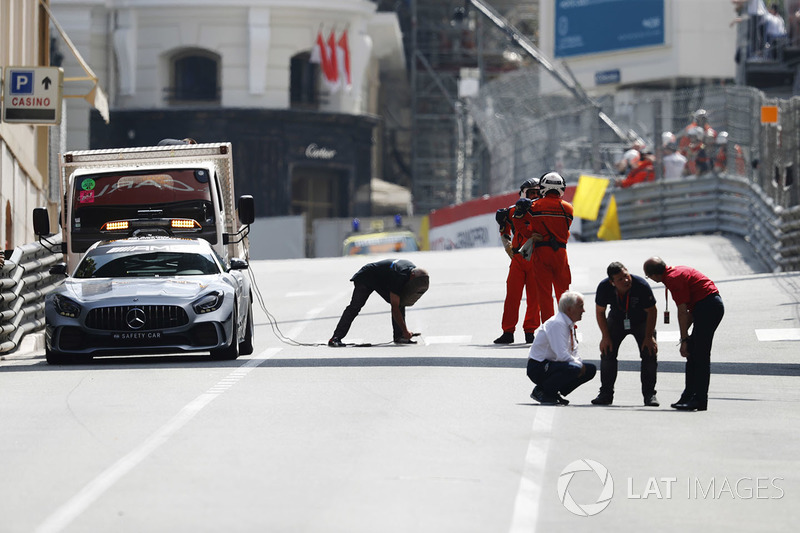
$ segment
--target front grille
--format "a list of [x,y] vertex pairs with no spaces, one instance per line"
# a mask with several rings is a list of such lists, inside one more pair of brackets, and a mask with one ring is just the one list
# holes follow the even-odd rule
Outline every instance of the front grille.
[[[187,324],[189,320],[185,311],[181,306],[161,305],[131,305],[90,309],[86,319],[86,327],[91,329],[117,331],[137,331],[160,330],[183,326]],[[144,322],[140,328],[133,328],[129,324],[133,312]],[[141,313],[133,311],[139,309]]]

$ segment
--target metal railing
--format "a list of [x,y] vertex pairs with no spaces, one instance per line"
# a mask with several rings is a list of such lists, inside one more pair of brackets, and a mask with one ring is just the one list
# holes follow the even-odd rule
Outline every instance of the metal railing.
[[594,240],[611,196],[615,198],[622,239],[652,238],[721,232],[742,237],[749,243],[757,257],[774,272],[800,270],[800,207],[783,208],[776,204],[760,186],[741,176],[729,175],[715,175],[710,173],[699,177],[692,176],[681,179],[660,181],[638,184],[628,188],[614,188],[607,191],[597,221],[582,221],[582,237],[586,240]]
[[[63,260],[62,254],[52,252],[49,248],[37,242],[23,245],[16,248],[11,256],[0,270],[0,353],[10,352],[17,348],[25,334],[43,329],[45,325],[45,296],[64,280],[63,276],[49,275],[49,267]],[[60,236],[51,240],[57,249],[59,248]]]

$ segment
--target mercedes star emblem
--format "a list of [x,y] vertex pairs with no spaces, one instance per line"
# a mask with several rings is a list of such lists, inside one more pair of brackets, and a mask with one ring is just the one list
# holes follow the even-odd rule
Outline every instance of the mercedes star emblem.
[[131,309],[130,309],[126,315],[126,322],[129,327],[134,330],[140,329],[145,325],[146,317],[144,310],[140,308],[136,307]]

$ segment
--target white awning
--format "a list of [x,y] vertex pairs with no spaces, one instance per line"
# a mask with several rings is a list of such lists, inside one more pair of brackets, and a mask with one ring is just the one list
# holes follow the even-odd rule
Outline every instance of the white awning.
[[49,18],[72,53],[85,72],[87,76],[77,77],[65,77],[63,82],[78,81],[91,81],[92,87],[87,94],[64,95],[64,98],[83,98],[100,113],[106,123],[109,123],[109,115],[108,100],[105,93],[99,85],[97,76],[81,55],[67,34],[55,18],[48,5],[44,0],[39,0],[40,5],[48,15]]

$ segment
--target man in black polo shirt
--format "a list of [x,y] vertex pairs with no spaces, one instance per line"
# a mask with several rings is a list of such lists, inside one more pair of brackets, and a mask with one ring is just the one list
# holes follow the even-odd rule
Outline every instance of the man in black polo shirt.
[[395,344],[416,344],[411,338],[415,335],[407,329],[405,318],[405,307],[413,305],[429,288],[429,276],[427,271],[417,267],[409,261],[400,259],[386,259],[363,266],[351,279],[354,284],[354,288],[350,303],[345,309],[327,346],[341,347],[346,345],[342,340],[348,332],[353,321],[363,307],[373,291],[378,293],[391,307],[393,337]]
[[[613,403],[614,388],[618,367],[618,351],[623,338],[632,333],[639,347],[641,360],[641,383],[645,406],[658,406],[655,387],[656,383],[657,361],[656,323],[657,319],[656,302],[652,290],[646,280],[638,276],[629,274],[625,266],[618,262],[612,262],[607,269],[608,278],[602,281],[598,286],[595,297],[597,322],[602,334],[600,345],[601,359],[601,387],[598,395],[591,403],[597,405],[609,405]],[[606,317],[606,307],[611,308]]]

